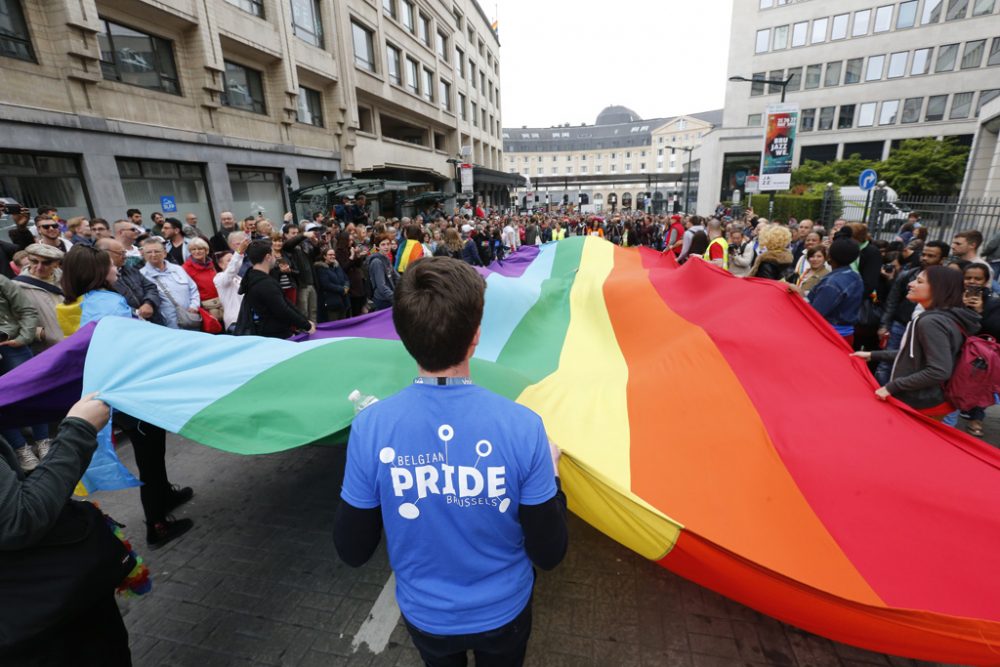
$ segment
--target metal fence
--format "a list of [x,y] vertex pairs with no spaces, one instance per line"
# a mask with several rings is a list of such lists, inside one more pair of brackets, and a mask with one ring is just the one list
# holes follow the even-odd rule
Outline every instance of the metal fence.
[[[838,217],[851,221],[867,222],[873,237],[890,241],[897,235],[912,213],[916,213],[922,226],[928,229],[928,240],[941,240],[950,241],[954,234],[961,231],[977,229],[988,239],[1000,232],[1000,198],[920,197],[896,197],[889,191],[876,188],[870,192],[868,197],[847,197],[823,203],[832,208],[830,219]],[[836,216],[838,206],[840,210]]]

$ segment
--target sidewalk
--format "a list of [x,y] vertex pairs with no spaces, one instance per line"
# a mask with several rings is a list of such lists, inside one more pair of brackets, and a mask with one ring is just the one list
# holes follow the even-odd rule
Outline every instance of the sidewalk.
[[[363,568],[351,569],[339,561],[332,545],[331,529],[344,467],[344,449],[339,447],[306,447],[275,455],[248,457],[229,454],[169,436],[167,466],[172,482],[195,487],[196,497],[176,513],[195,520],[194,530],[155,553],[146,550],[138,490],[95,494],[103,509],[123,523],[153,572],[154,588],[148,596],[121,602],[130,634],[135,666],[174,666],[283,665],[305,667],[423,665],[396,613],[384,545]],[[929,664],[872,653],[817,637],[769,618],[689,582],[640,557],[571,516],[569,554],[553,572],[540,573],[535,598],[534,628],[526,664],[537,667],[682,666],[778,665],[787,667],[884,665],[895,666]],[[991,443],[1000,442],[1000,409],[991,408],[986,427]],[[118,450],[125,464],[134,470],[130,444]],[[368,643],[355,644],[359,630]]]

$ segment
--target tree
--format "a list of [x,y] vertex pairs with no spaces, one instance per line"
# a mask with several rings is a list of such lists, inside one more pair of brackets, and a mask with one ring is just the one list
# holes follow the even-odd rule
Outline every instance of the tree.
[[969,154],[969,148],[960,144],[952,138],[940,140],[931,137],[905,140],[888,158],[876,168],[881,179],[899,193],[907,196],[950,195],[956,194],[961,186],[964,176]]
[[824,184],[832,182],[835,186],[852,185],[857,185],[859,174],[866,169],[878,167],[876,161],[862,159],[859,154],[854,154],[843,160],[827,163],[823,163],[815,161],[807,161],[792,172],[792,187],[805,186],[805,189],[816,184]]

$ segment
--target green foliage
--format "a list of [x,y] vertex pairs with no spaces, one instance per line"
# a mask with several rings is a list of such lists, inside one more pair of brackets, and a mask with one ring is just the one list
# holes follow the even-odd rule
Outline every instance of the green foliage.
[[900,194],[911,196],[938,195],[951,195],[957,193],[963,180],[970,148],[959,144],[951,137],[942,141],[932,138],[906,139],[877,169],[881,178]]
[[829,163],[823,163],[815,161],[807,161],[792,172],[792,186],[809,186],[820,184],[832,183],[837,186],[852,185],[857,185],[860,173],[866,169],[872,168],[879,170],[879,162],[863,159],[857,154],[853,154],[849,158]]
[[[799,220],[806,219],[819,220],[822,216],[822,197],[808,196],[800,196],[785,194],[776,194],[773,219],[787,221],[791,216]],[[757,194],[751,196],[751,205],[757,215],[763,217],[768,218],[768,206],[769,194]]]
[[810,187],[818,185],[822,187],[828,182],[838,186],[856,186],[861,172],[867,168],[875,169],[883,180],[899,194],[904,196],[953,195],[959,190],[964,176],[970,148],[959,144],[952,137],[941,141],[931,137],[905,140],[885,161],[864,160],[857,153],[843,160],[827,163],[807,161],[792,172],[792,190],[796,192],[808,192]]

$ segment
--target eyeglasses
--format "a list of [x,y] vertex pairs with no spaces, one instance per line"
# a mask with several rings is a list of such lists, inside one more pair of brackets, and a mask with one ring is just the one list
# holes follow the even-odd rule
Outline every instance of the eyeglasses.
[[43,225],[37,225],[38,230],[39,229],[55,229],[59,227],[59,225],[57,224],[45,224]]
[[32,265],[39,265],[48,266],[54,263],[59,260],[51,259],[42,259],[34,257],[29,257],[29,263]]

